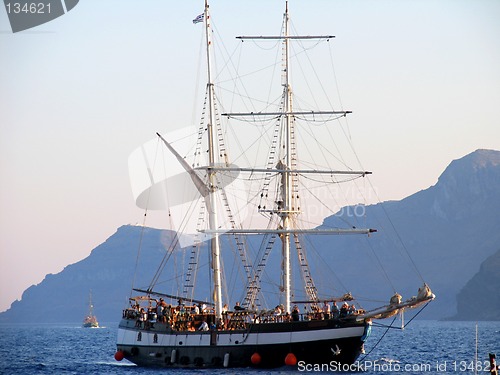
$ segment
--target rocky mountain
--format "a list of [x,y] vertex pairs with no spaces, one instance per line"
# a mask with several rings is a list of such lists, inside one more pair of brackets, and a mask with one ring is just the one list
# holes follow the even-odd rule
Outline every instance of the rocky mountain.
[[[438,298],[426,310],[425,318],[440,319],[456,314],[456,295],[478,271],[482,262],[500,247],[500,151],[478,150],[451,163],[442,174],[435,185],[399,201],[393,201],[366,207],[366,213],[355,225],[377,228],[379,232],[373,235],[374,241],[360,241],[356,247],[357,267],[364,272],[350,272],[343,278],[346,284],[355,286],[352,291],[358,293],[362,290],[370,295],[378,295],[384,285],[386,290],[393,288],[406,298],[416,294],[415,286],[424,281],[431,285]],[[349,269],[348,259],[353,256],[345,238],[340,237],[330,242],[337,250],[328,260],[334,261],[341,267]],[[368,280],[377,280],[379,262],[385,266],[392,285],[388,285],[384,277],[378,277],[379,283],[373,283]],[[335,215],[325,220],[325,225],[335,226],[345,217]],[[399,248],[401,253],[395,254],[387,249]],[[414,271],[413,263],[420,272]]]
[[452,318],[455,320],[500,320],[500,249],[496,253],[488,258],[481,264],[479,272],[474,275],[467,283],[457,296],[457,314]]
[[[151,277],[150,270],[155,270],[165,252],[162,240],[171,233],[145,227],[143,233],[141,227],[133,226],[122,226],[109,238],[105,242],[94,249],[88,257],[74,264],[69,265],[57,274],[48,274],[40,284],[31,286],[24,292],[20,301],[16,301],[12,304],[10,309],[0,315],[0,322],[81,322],[88,311],[89,292],[92,291],[92,300],[94,307],[94,311],[99,321],[118,321],[120,317],[120,312],[127,304],[131,290],[132,282],[135,278],[137,285],[147,285]],[[141,240],[142,244],[139,263],[137,251]],[[135,272],[136,262],[142,266]]]
[[[364,207],[346,207],[324,221],[324,227],[345,227],[347,222],[351,226],[377,228],[378,232],[367,238],[363,236],[318,236],[310,242],[311,251],[320,253],[321,263],[328,266],[335,275],[336,283],[360,298],[365,308],[371,300],[386,301],[396,290],[406,298],[416,294],[417,288],[425,281],[431,286],[438,298],[425,311],[424,317],[431,319],[442,319],[456,314],[456,297],[460,290],[458,318],[478,319],[473,310],[466,313],[462,306],[463,297],[469,300],[480,284],[482,291],[490,290],[483,285],[490,285],[500,278],[500,267],[490,267],[486,261],[500,248],[500,151],[479,150],[452,162],[445,170],[435,185],[399,201],[390,201]],[[122,226],[105,242],[94,249],[88,257],[67,267],[56,275],[49,274],[41,283],[25,290],[20,301],[14,302],[9,310],[0,314],[0,322],[80,322],[86,313],[89,290],[91,290],[96,314],[100,321],[118,321],[122,309],[127,306],[132,284],[146,289],[162,260],[170,254],[168,245],[172,238],[172,232],[133,226]],[[184,281],[178,273],[189,261],[184,257],[175,258],[174,267],[165,270],[166,280],[159,287],[166,293],[173,293]],[[200,295],[210,296],[209,286],[205,285]],[[205,258],[198,262],[207,270],[209,260]],[[227,282],[233,289],[237,284],[237,277]],[[313,271],[322,265],[311,264]],[[271,257],[280,257],[277,250]],[[142,246],[138,256],[139,242]]]

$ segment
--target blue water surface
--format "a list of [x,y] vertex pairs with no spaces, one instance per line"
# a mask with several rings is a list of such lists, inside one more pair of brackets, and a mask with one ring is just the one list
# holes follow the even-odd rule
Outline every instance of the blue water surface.
[[[77,324],[26,324],[0,325],[0,374],[125,374],[207,374],[220,373],[224,375],[241,374],[275,375],[292,373],[315,373],[320,372],[333,373],[360,372],[368,375],[381,373],[408,374],[460,374],[474,374],[476,343],[476,322],[447,322],[414,320],[404,330],[388,329],[381,327],[374,327],[366,345],[366,356],[361,356],[356,367],[341,368],[332,363],[314,365],[299,362],[298,366],[269,370],[242,369],[210,370],[150,369],[138,367],[125,360],[118,362],[114,359],[116,345],[117,323],[110,323],[101,328],[94,329],[84,328]],[[478,373],[488,374],[488,352],[496,353],[500,358],[500,322],[477,322],[478,338],[477,342],[478,358],[477,367]]]

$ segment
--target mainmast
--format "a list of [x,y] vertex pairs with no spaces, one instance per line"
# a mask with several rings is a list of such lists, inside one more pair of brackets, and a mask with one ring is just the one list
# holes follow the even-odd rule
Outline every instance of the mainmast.
[[[282,226],[284,230],[289,230],[291,226],[292,206],[292,176],[290,172],[292,165],[292,161],[291,157],[292,151],[291,138],[293,122],[290,114],[292,110],[291,105],[291,90],[289,82],[289,48],[288,29],[289,25],[288,6],[288,2],[286,0],[284,40],[285,57],[284,66],[284,92],[285,132],[285,157],[282,175],[282,199],[284,203],[281,215]],[[283,283],[284,303],[285,311],[291,313],[291,284],[290,245],[290,233],[286,232],[281,235],[282,245],[283,271]]]
[[[207,87],[209,110],[208,122],[207,126],[208,134],[208,144],[209,166],[214,167],[216,164],[215,135],[214,127],[215,121],[214,98],[214,87],[211,76],[211,43],[209,10],[208,1],[205,1],[204,18],[206,41],[207,63]],[[222,298],[221,275],[220,246],[219,234],[212,234],[211,245],[211,252],[213,276],[215,314],[217,318],[222,318]],[[218,229],[216,193],[217,189],[216,171],[208,170],[209,191],[210,189],[208,210],[209,218],[209,226],[210,230],[214,231]]]
[[[277,36],[241,36],[236,38],[243,40],[247,39],[268,40],[283,40],[283,46],[283,107],[280,112],[267,112],[233,113],[223,114],[229,117],[258,116],[281,116],[282,126],[281,130],[282,138],[280,159],[274,170],[267,169],[266,172],[276,171],[280,176],[280,201],[276,209],[264,210],[277,214],[280,218],[280,227],[273,231],[281,236],[282,248],[282,287],[281,291],[284,303],[285,312],[291,313],[291,270],[290,243],[291,236],[301,233],[313,233],[320,234],[321,231],[299,231],[294,225],[294,219],[298,213],[298,209],[293,203],[293,178],[299,173],[325,173],[332,174],[344,172],[330,171],[298,171],[294,162],[295,145],[294,136],[295,116],[300,114],[305,116],[326,115],[335,114],[345,116],[351,111],[324,111],[294,112],[292,106],[292,90],[290,84],[290,41],[305,39],[324,39],[328,40],[335,37],[331,35],[299,36],[289,36],[289,24],[288,1],[286,1],[286,7],[284,17],[284,34]],[[348,172],[362,175],[369,174],[369,172]],[[245,230],[244,233],[258,233],[253,230]],[[326,232],[333,234],[341,234],[334,230]],[[359,233],[369,233],[373,230],[363,230]],[[265,230],[260,230],[260,233],[265,233]]]

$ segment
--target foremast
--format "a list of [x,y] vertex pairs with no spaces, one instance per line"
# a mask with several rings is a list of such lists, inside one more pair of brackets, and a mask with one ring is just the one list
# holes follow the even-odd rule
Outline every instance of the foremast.
[[[208,143],[209,167],[216,167],[216,161],[215,139],[216,133],[214,130],[215,119],[214,98],[214,86],[212,81],[211,66],[211,44],[209,6],[207,0],[205,0],[204,19],[206,42],[207,76],[207,85],[209,112],[207,128],[208,134]],[[216,317],[222,319],[222,297],[221,274],[220,247],[220,236],[214,233],[211,239],[211,259],[213,275],[214,298],[215,312]],[[208,206],[209,224],[210,230],[214,231],[218,229],[216,194],[217,187],[216,176],[216,170],[208,169],[208,186],[210,193],[208,198],[209,202]]]

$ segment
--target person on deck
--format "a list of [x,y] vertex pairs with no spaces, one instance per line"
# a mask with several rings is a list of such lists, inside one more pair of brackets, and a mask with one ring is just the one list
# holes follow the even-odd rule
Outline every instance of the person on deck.
[[332,311],[332,315],[333,319],[338,319],[340,314],[339,308],[338,307],[335,301],[333,304]]
[[235,307],[234,305],[234,310],[236,311],[240,311],[244,310],[244,308],[240,306],[240,302],[236,302]]
[[201,324],[199,328],[197,329],[200,331],[208,331],[209,329],[209,327],[205,319],[204,319]]
[[297,305],[296,304],[293,308],[291,313],[292,321],[299,321],[300,317],[300,313],[299,309]]
[[144,308],[141,308],[140,312],[139,321],[140,322],[139,325],[141,328],[147,328],[148,313],[147,312]]
[[193,310],[192,310],[194,315],[199,315],[200,313],[200,307],[199,309],[198,305],[194,304]]
[[161,297],[160,299],[156,304],[156,310],[157,318],[159,322],[164,322],[163,317],[164,319],[164,315],[163,313],[164,311],[163,300]]
[[343,318],[347,316],[348,314],[349,306],[347,302],[344,302],[340,310],[340,318]]
[[325,320],[330,319],[330,313],[331,309],[329,303],[326,301],[325,300],[323,307],[323,316]]
[[356,308],[354,304],[353,304],[349,307],[348,314],[356,314],[357,309]]

